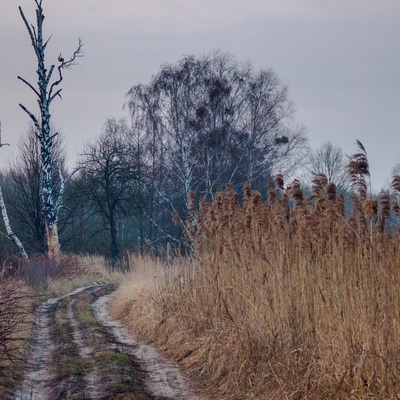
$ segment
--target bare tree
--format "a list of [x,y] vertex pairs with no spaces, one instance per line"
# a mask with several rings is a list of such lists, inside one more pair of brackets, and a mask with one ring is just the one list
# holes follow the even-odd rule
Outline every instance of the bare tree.
[[[16,229],[20,234],[21,239],[30,251],[38,252],[42,253],[46,251],[46,233],[42,210],[42,204],[40,190],[41,168],[41,162],[40,145],[37,140],[37,133],[34,126],[30,125],[25,135],[20,139],[18,147],[19,150],[16,159],[11,165],[8,175],[8,184],[5,188],[5,197],[9,204],[10,217]],[[66,175],[65,168],[65,152],[62,143],[62,136],[60,132],[54,139],[52,157],[53,164],[58,163],[61,170],[64,176]],[[53,171],[53,184],[56,190],[60,190],[59,186],[60,182],[58,175],[57,167]],[[56,132],[53,127],[52,132]]]
[[[60,54],[58,58],[58,64],[52,64],[48,70],[45,64],[45,54],[50,38],[45,41],[43,37],[43,23],[45,17],[43,13],[42,0],[35,0],[36,6],[36,26],[29,24],[20,6],[19,11],[26,27],[37,59],[37,71],[38,81],[37,88],[20,76],[17,77],[30,88],[36,96],[39,106],[40,117],[38,118],[22,104],[19,105],[29,116],[33,122],[37,131],[37,138],[40,142],[41,160],[41,189],[42,209],[47,239],[48,254],[49,258],[56,258],[60,253],[60,247],[58,233],[58,226],[59,212],[63,205],[63,197],[64,179],[60,170],[58,171],[60,180],[59,191],[54,188],[52,153],[53,153],[54,141],[56,134],[51,133],[51,120],[50,107],[55,98],[61,97],[62,88],[59,87],[63,79],[63,70],[71,67],[76,64],[77,58],[82,56],[82,43],[80,39],[77,48],[71,57],[66,59]],[[57,71],[57,77],[53,78],[54,71]]]
[[26,259],[28,259],[28,256],[22,243],[12,230],[7,211],[2,192],[0,185],[0,208],[2,215],[2,216],[6,231],[6,237],[14,243],[17,247],[21,256]]
[[346,191],[350,188],[350,179],[347,170],[347,166],[348,162],[341,147],[337,146],[328,141],[315,151],[311,151],[309,155],[309,162],[307,169],[311,175],[319,173],[323,173],[327,178],[329,182],[335,183],[339,190]]
[[[10,223],[8,214],[3,195],[2,189],[0,184],[0,209],[6,232],[5,236],[15,244],[20,254],[23,258],[28,259],[28,256],[22,243],[18,237],[14,232],[12,228]],[[1,142],[1,122],[0,125],[0,147],[6,145]]]
[[133,86],[127,95],[134,127],[143,130],[143,137],[157,137],[159,149],[158,154],[163,156],[162,183],[158,188],[158,197],[168,209],[184,221],[191,204],[190,190],[210,198],[227,183],[239,186],[246,181],[259,189],[265,187],[265,179],[278,169],[291,169],[304,155],[306,141],[304,131],[293,127],[292,120],[294,113],[293,103],[288,99],[287,87],[282,84],[271,70],[255,72],[250,64],[239,65],[230,54],[216,52],[203,57],[186,56],[178,64],[165,64],[148,85]]
[[104,218],[105,228],[109,233],[110,243],[110,257],[114,263],[119,255],[119,248],[117,238],[117,228],[119,216],[128,214],[135,203],[137,176],[137,167],[133,162],[133,155],[135,150],[130,140],[129,129],[124,120],[109,119],[100,137],[94,142],[87,145],[79,161],[80,170],[79,177],[81,183],[79,191],[93,204],[99,214]]

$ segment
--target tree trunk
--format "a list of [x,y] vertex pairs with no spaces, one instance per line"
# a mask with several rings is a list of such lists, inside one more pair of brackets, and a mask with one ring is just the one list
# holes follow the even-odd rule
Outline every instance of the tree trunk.
[[57,224],[55,223],[51,225],[49,224],[47,220],[45,220],[45,224],[47,239],[48,255],[49,259],[55,260],[56,259],[61,255],[61,253],[59,241]]
[[23,245],[19,239],[14,233],[12,230],[9,220],[8,215],[4,201],[1,188],[0,186],[0,207],[4,223],[6,228],[7,236],[17,247],[20,253],[23,258],[28,259],[28,256],[25,250]]
[[[17,77],[30,88],[36,94],[40,112],[40,118],[38,118],[22,104],[19,105],[29,116],[37,129],[37,137],[41,145],[41,187],[42,211],[44,216],[48,248],[48,255],[49,259],[56,258],[60,255],[60,248],[57,225],[59,212],[63,204],[63,198],[64,180],[60,172],[60,176],[61,180],[60,184],[61,188],[57,193],[56,187],[53,181],[53,163],[52,156],[54,144],[54,138],[57,134],[52,134],[50,129],[51,121],[50,106],[54,99],[61,96],[62,88],[58,88],[63,79],[62,70],[73,66],[77,57],[81,57],[82,42],[78,40],[78,47],[69,59],[65,59],[60,55],[58,58],[58,66],[52,64],[48,70],[45,64],[45,57],[46,47],[50,39],[44,42],[43,33],[43,24],[45,17],[43,13],[42,1],[34,0],[37,6],[36,13],[36,18],[37,26],[30,24],[24,14],[21,7],[18,7],[22,18],[28,31],[37,59],[37,78],[38,76],[37,88],[24,79],[19,76]],[[56,69],[58,72],[58,77],[52,80],[53,74]]]
[[110,221],[110,255],[113,267],[114,266],[115,266],[118,259],[119,253],[118,245],[117,240],[117,230],[115,217],[116,216],[112,215]]

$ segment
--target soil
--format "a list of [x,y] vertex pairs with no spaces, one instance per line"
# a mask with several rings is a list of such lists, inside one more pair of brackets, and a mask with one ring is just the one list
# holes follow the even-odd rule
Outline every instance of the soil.
[[79,288],[69,294],[53,298],[41,304],[36,310],[36,319],[31,354],[21,385],[10,398],[14,400],[97,399],[121,399],[154,400],[175,399],[200,400],[205,398],[196,394],[193,386],[176,365],[166,359],[154,348],[141,342],[110,316],[107,307],[115,289],[114,285],[100,285],[96,285]]

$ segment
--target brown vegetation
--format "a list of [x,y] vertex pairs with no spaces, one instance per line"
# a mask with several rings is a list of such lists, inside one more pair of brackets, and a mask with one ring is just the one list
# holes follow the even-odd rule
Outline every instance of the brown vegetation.
[[32,308],[32,296],[30,290],[23,284],[6,280],[4,277],[0,277],[0,395],[3,399],[8,388],[12,387],[20,376],[23,357],[24,343],[29,334],[29,327],[32,320],[30,316]]
[[141,267],[142,260],[132,260],[133,276],[124,281],[113,304],[113,313],[121,318],[134,330],[150,341],[155,341],[196,375],[203,377],[215,398],[222,399],[394,399],[400,397],[400,255],[398,219],[400,209],[397,196],[400,188],[400,177],[394,178],[392,199],[386,192],[376,199],[369,196],[367,183],[369,168],[365,150],[359,142],[360,152],[350,159],[349,169],[354,187],[353,211],[346,218],[343,198],[322,174],[315,175],[312,195],[305,198],[299,182],[295,181],[285,190],[282,176],[278,176],[269,192],[268,202],[263,203],[259,193],[245,185],[242,204],[237,193],[229,186],[211,202],[201,201],[190,219],[191,230],[188,238],[195,249],[190,260],[182,258],[177,266],[151,269],[148,261]]
[[0,398],[2,399],[15,388],[22,376],[28,360],[30,341],[34,324],[33,311],[35,304],[55,295],[65,294],[78,287],[96,282],[116,282],[120,274],[110,271],[109,267],[104,258],[100,257],[88,257],[63,255],[55,262],[43,256],[32,257],[29,261],[14,258],[6,260],[0,271]]

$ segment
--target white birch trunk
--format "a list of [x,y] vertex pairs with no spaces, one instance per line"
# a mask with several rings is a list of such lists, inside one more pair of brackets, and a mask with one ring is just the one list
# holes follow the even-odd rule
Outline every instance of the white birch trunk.
[[8,216],[2,193],[1,186],[0,189],[0,207],[7,234],[7,236],[17,247],[20,253],[23,258],[28,259],[28,256],[25,250],[23,245],[19,239],[14,233],[11,227]]
[[[77,57],[81,57],[82,42],[79,40],[77,49],[69,59],[64,59],[60,54],[58,58],[58,66],[52,64],[48,70],[45,65],[45,52],[49,39],[44,42],[43,35],[43,22],[45,17],[43,13],[42,4],[42,0],[35,0],[37,6],[36,13],[36,28],[28,22],[20,6],[19,11],[29,34],[30,39],[36,55],[38,64],[37,70],[38,84],[37,88],[24,79],[19,76],[17,77],[24,83],[34,92],[37,97],[40,111],[40,118],[38,118],[22,104],[19,105],[30,117],[38,130],[37,137],[40,142],[41,148],[41,193],[43,214],[46,230],[48,246],[48,254],[49,258],[54,258],[60,256],[60,245],[58,239],[58,231],[57,226],[60,209],[63,203],[63,197],[64,181],[60,171],[61,183],[61,191],[56,192],[53,181],[53,165],[52,158],[54,138],[57,134],[51,135],[50,124],[51,117],[50,110],[50,106],[53,100],[57,97],[61,97],[62,90],[59,86],[63,79],[62,70],[73,66]],[[58,77],[52,80],[53,74],[57,67],[58,73]]]

